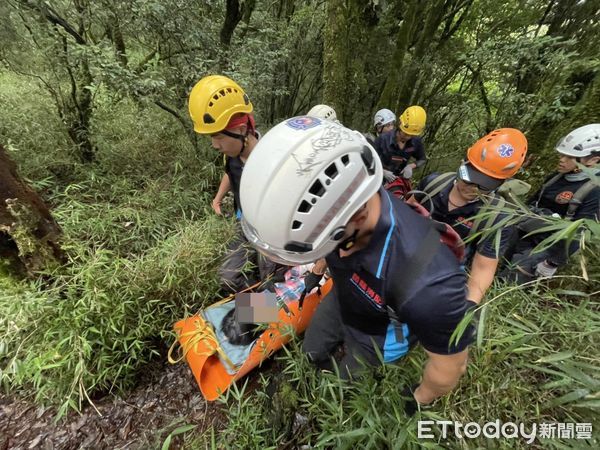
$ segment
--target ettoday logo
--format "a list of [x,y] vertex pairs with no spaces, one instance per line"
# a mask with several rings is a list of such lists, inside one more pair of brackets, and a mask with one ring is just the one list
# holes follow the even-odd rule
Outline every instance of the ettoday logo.
[[481,437],[489,439],[523,439],[527,444],[531,444],[535,439],[592,439],[592,423],[535,423],[528,425],[522,423],[518,424],[513,422],[502,422],[498,419],[492,422],[488,422],[482,425],[475,422],[463,423],[454,421],[424,420],[418,421],[418,439],[437,439],[433,431],[438,431],[442,439],[447,439],[450,435],[460,440],[465,439],[475,439]]

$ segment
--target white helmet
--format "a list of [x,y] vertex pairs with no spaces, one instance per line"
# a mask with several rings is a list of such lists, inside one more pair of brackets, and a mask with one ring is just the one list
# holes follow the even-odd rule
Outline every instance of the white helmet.
[[388,124],[396,121],[396,116],[391,110],[387,109],[378,110],[374,116],[374,126],[377,127],[384,126]]
[[313,106],[307,114],[309,116],[332,121],[337,121],[337,116],[335,110],[331,107],[327,105],[321,104]]
[[600,124],[588,124],[572,131],[560,140],[555,149],[561,154],[573,157],[586,157],[596,153],[600,152]]
[[345,227],[352,217],[381,187],[383,175],[382,165],[376,152],[361,134],[336,123],[306,116],[300,116],[282,122],[266,133],[253,150],[245,165],[240,186],[243,231],[251,244],[273,261],[288,264],[302,264],[312,262],[331,253],[344,237]]

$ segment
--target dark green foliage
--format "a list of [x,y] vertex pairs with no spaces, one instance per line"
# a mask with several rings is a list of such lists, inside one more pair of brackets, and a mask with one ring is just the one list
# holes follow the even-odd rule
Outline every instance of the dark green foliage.
[[[195,82],[208,73],[225,73],[238,81],[251,97],[261,132],[282,119],[305,112],[316,103],[331,102],[344,124],[366,131],[376,109],[387,107],[398,113],[411,104],[422,104],[429,114],[425,141],[430,160],[424,172],[453,170],[470,144],[493,127],[518,127],[527,133],[533,163],[521,174],[535,186],[553,165],[553,144],[571,128],[600,120],[598,65],[600,9],[597,1],[393,0],[295,0],[227,2],[234,20],[225,24],[226,3],[207,0],[70,1],[12,0],[0,4],[0,137],[23,174],[53,207],[53,213],[64,230],[69,265],[41,275],[38,281],[19,284],[0,271],[0,380],[6,390],[62,405],[61,414],[94,396],[132,385],[151,357],[163,357],[173,322],[214,300],[217,283],[214,273],[233,223],[214,218],[209,206],[222,172],[222,159],[203,138],[193,134],[187,111],[187,94]],[[590,366],[597,365],[598,288],[575,278],[557,280],[550,290],[536,284],[529,292],[497,290],[502,299],[492,303],[468,378],[434,409],[442,418],[521,418],[572,421],[597,417],[597,382]],[[254,395],[233,391],[229,395],[229,423],[223,432],[208,437],[220,447],[267,448],[282,442],[353,448],[416,447],[414,423],[403,417],[399,386],[414,382],[423,360],[419,352],[360,386],[342,387],[333,375],[319,378],[297,349],[283,357],[285,388],[276,400],[277,420],[265,412],[269,404],[262,388]],[[600,273],[597,258],[588,256],[586,268],[591,281]],[[300,432],[293,427],[294,410],[310,418]],[[588,223],[588,243],[597,238],[597,224]]]

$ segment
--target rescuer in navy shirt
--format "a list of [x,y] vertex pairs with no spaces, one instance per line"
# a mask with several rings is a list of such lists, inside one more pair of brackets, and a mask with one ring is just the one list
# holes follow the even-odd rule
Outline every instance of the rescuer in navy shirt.
[[[528,199],[528,205],[542,216],[557,215],[564,219],[573,220],[585,219],[598,221],[600,217],[600,187],[591,180],[589,174],[581,170],[578,163],[589,168],[597,167],[600,162],[600,124],[589,124],[573,130],[558,143],[556,149],[559,155],[557,172],[548,177],[542,187]],[[545,250],[538,252],[533,251],[536,246],[547,237],[549,233],[532,233],[532,231],[548,225],[547,221],[532,218],[525,220],[517,225],[510,248],[505,256],[510,264],[500,273],[504,279],[526,282],[538,277],[553,277],[559,267],[566,265],[570,256],[579,249],[579,238],[574,238],[568,246],[565,240],[559,241]]]
[[424,165],[427,160],[423,143],[420,136],[423,134],[426,122],[426,112],[421,106],[411,106],[405,110],[400,117],[399,127],[395,130],[382,133],[375,141],[374,146],[381,159],[384,170],[384,177],[388,182],[393,180],[393,176],[400,176],[407,179],[411,179],[414,169]]
[[[465,241],[474,232],[481,232],[494,226],[506,218],[507,214],[498,212],[484,220],[479,218],[479,223],[473,218],[488,204],[497,205],[502,200],[493,193],[509,178],[516,174],[524,162],[527,150],[527,139],[519,130],[508,128],[493,131],[476,142],[467,152],[467,161],[463,162],[456,174],[431,175],[422,180],[410,201],[416,200],[429,210],[434,219],[449,224]],[[505,227],[499,230],[500,235],[497,248],[495,235],[485,236],[473,239],[467,245],[467,257],[465,264],[469,267],[468,298],[478,303],[482,300],[493,281],[501,258],[512,234],[511,227]]]
[[426,404],[453,390],[466,368],[469,344],[472,340],[472,328],[470,324],[455,343],[450,337],[475,303],[466,300],[465,275],[451,249],[440,242],[440,235],[431,221],[381,189],[383,170],[377,154],[362,135],[337,124],[309,117],[295,117],[274,127],[260,141],[246,164],[242,178],[241,200],[244,213],[241,224],[250,243],[270,258],[279,262],[302,264],[319,260],[305,282],[310,289],[322,275],[325,265],[329,266],[335,287],[318,307],[307,330],[303,348],[313,362],[323,368],[332,368],[332,356],[339,344],[345,344],[346,353],[339,364],[341,377],[351,377],[364,365],[379,365],[378,351],[386,362],[395,361],[408,351],[410,339],[415,339],[422,344],[428,357],[419,386],[414,391],[414,400]]

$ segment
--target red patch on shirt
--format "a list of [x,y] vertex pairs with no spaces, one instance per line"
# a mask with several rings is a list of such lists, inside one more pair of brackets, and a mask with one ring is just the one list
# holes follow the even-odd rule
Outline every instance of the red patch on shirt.
[[572,198],[574,194],[570,191],[563,191],[558,194],[555,198],[555,202],[559,204],[567,204]]
[[382,298],[370,287],[368,285],[357,273],[353,273],[351,279],[356,283],[355,285],[373,302],[380,307],[382,307],[384,303]]

